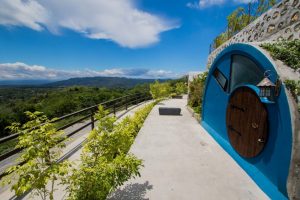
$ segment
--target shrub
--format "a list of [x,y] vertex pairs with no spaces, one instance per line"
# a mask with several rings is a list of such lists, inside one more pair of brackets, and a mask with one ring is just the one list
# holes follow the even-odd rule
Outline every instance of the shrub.
[[282,61],[287,65],[293,69],[296,70],[300,69],[300,59],[299,61],[300,55],[300,40],[294,40],[290,41],[283,41],[275,43],[270,43],[262,44],[261,47],[262,47],[270,52],[271,56]]
[[[139,171],[143,161],[128,153],[131,146],[144,121],[156,102],[154,102],[137,111],[132,117],[127,117],[119,123],[116,122],[116,118],[112,116],[108,116],[108,112],[100,106],[98,111],[94,117],[99,121],[97,128],[91,131],[85,144],[81,156],[82,161],[78,169],[71,169],[70,163],[66,161],[58,163],[57,161],[61,154],[61,149],[66,145],[60,142],[65,139],[63,131],[57,131],[52,122],[56,119],[50,120],[40,112],[25,112],[30,121],[22,125],[15,123],[9,127],[12,132],[19,132],[18,143],[16,147],[24,149],[19,161],[25,164],[11,167],[6,171],[10,174],[3,181],[4,184],[12,184],[12,190],[19,196],[33,189],[33,195],[37,195],[44,199],[48,199],[53,200],[54,187],[57,180],[61,180],[60,184],[67,184],[68,199],[106,199],[107,195],[130,178],[140,175]],[[45,186],[50,182],[50,188]]]
[[183,82],[178,82],[177,84],[176,82],[175,89],[177,95],[186,94],[187,92],[187,87],[185,83]]
[[219,35],[215,38],[213,42],[215,47],[213,48],[217,48],[226,42],[229,38],[227,31],[225,32],[224,32]]
[[285,83],[286,87],[291,93],[295,100],[298,105],[298,110],[300,113],[300,102],[298,98],[300,95],[300,80],[298,81],[290,80],[286,80]]
[[[300,69],[300,59],[299,61],[300,55],[300,40],[296,40],[288,41],[285,40],[280,42],[274,43],[269,43],[263,44],[260,46],[270,52],[271,56],[276,59],[283,61],[287,66],[295,70],[296,71]],[[285,80],[285,85],[287,88],[291,93],[295,100],[298,104],[298,110],[300,113],[300,104],[298,98],[300,95],[300,81],[290,80]]]
[[156,99],[166,98],[169,97],[172,91],[172,89],[170,85],[171,84],[167,82],[163,83],[159,83],[159,81],[154,82],[156,83],[150,84],[150,92],[153,98]]
[[97,128],[90,132],[87,143],[85,144],[83,152],[81,156],[82,163],[80,164],[79,169],[73,169],[73,173],[70,177],[68,191],[69,194],[68,199],[106,199],[107,195],[132,177],[139,176],[139,170],[142,165],[142,160],[138,159],[134,155],[128,154],[129,149],[147,116],[155,104],[156,103],[152,103],[139,110],[131,117],[127,117],[117,124],[115,117],[109,116],[107,111],[104,111],[103,107],[100,106],[95,118],[99,120]]
[[[16,148],[20,148],[24,149],[18,161],[25,164],[11,167],[6,171],[10,174],[4,178],[4,184],[8,184],[12,183],[12,190],[14,190],[16,195],[19,196],[26,192],[33,190],[33,195],[37,195],[44,199],[53,199],[54,184],[57,179],[63,179],[66,175],[70,166],[68,162],[57,163],[57,159],[61,156],[61,149],[66,145],[63,143],[58,143],[64,139],[62,131],[57,131],[53,124],[53,120],[48,120],[47,117],[40,112],[25,112],[29,119],[28,122],[21,126],[17,123],[14,123],[9,127],[12,132],[19,132],[18,141]],[[50,189],[46,187],[48,182],[52,183]]]
[[189,94],[188,105],[193,108],[195,112],[201,114],[202,110],[202,104],[204,92],[206,77],[207,79],[208,72],[205,72],[201,74],[196,78],[189,84]]

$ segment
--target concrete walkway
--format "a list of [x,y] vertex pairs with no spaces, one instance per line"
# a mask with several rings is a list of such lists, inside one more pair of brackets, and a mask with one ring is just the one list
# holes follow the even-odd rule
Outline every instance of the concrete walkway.
[[[110,196],[109,200],[141,200],[145,199],[164,200],[198,200],[205,199],[214,200],[227,199],[231,200],[240,199],[269,199],[251,179],[236,163],[212,138],[191,115],[186,108],[186,99],[177,100],[167,100],[158,105],[154,108],[145,122],[131,149],[131,153],[144,160],[144,167],[141,171],[141,177],[129,181],[122,187],[116,191]],[[174,107],[180,107],[182,110],[182,116],[159,116],[158,109],[159,106]]]

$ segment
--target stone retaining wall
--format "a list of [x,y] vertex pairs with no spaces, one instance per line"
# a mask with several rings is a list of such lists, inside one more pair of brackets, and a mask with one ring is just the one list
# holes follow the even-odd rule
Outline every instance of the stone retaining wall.
[[209,55],[207,63],[207,67],[209,68],[218,54],[225,48],[230,45],[234,43],[241,43],[264,42],[270,42],[279,41],[284,39],[291,40],[296,39],[300,39],[300,0],[285,0],[277,4],[267,12],[258,18],[230,39],[225,43],[216,49]]

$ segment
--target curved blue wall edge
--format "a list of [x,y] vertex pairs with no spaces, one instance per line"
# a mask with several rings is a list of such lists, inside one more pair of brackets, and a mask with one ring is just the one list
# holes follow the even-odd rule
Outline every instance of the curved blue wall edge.
[[221,137],[219,135],[215,130],[202,120],[201,124],[205,129],[220,145],[241,167],[245,170],[252,180],[254,180],[259,187],[272,199],[281,200],[285,200],[289,199],[285,196],[279,191],[278,192],[277,186],[276,186],[265,177],[263,173],[262,173],[254,167],[250,165],[242,158],[236,152],[231,146],[229,143],[228,143]]
[[[227,104],[230,94],[223,91],[217,83],[214,83],[212,74],[216,66],[228,78],[230,63],[231,55],[236,54],[244,55],[255,61],[264,70],[271,70],[275,76],[270,77],[271,81],[275,82],[277,78],[277,73],[274,64],[257,48],[251,45],[245,44],[233,44],[222,51],[216,58],[211,66],[206,83],[204,94],[202,114],[202,121],[201,123],[208,132],[222,147],[245,171],[268,196],[272,199],[287,199],[287,193],[286,186],[289,166],[291,158],[291,148],[292,138],[291,118],[286,95],[282,85],[282,88],[279,96],[275,102],[270,101],[266,98],[260,98],[261,102],[265,104],[268,110],[272,113],[270,116],[272,127],[271,133],[272,137],[267,145],[269,145],[264,152],[253,159],[246,159],[240,156],[232,147],[228,141],[225,122],[226,110],[225,103]],[[253,90],[258,94],[259,90],[255,85],[243,85],[251,88]],[[278,127],[273,125],[277,123],[281,124]],[[217,117],[211,116],[213,115],[217,115]]]

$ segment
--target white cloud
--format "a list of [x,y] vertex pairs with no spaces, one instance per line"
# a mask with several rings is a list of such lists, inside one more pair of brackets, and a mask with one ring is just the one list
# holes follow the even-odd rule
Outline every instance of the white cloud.
[[194,9],[201,9],[216,5],[221,5],[225,3],[225,0],[199,0],[199,2],[194,2],[190,3],[192,2],[187,3],[187,7]]
[[194,9],[200,9],[200,4],[197,2],[189,2],[185,5],[189,8]]
[[208,7],[214,5],[220,5],[224,3],[226,1],[224,0],[200,0],[199,2],[199,6],[202,8]]
[[171,71],[161,70],[150,70],[145,74],[149,77],[163,78],[168,77],[176,77],[180,76],[179,74],[175,74]]
[[38,31],[42,30],[44,28],[39,24],[46,23],[47,23],[48,19],[48,17],[47,10],[37,2],[36,1],[32,1],[10,0],[1,0],[0,3],[0,24],[10,26],[25,26]]
[[258,0],[234,0],[235,3],[244,4],[246,4],[250,2],[255,2]]
[[97,71],[98,70],[92,70],[88,69],[82,70],[71,70],[73,71],[51,69],[43,66],[35,65],[29,65],[19,62],[14,63],[4,63],[0,64],[0,80],[15,80],[19,79],[26,80],[34,79],[38,80],[49,79],[55,80],[62,79],[66,79],[74,77],[90,77],[101,76],[118,77],[141,78],[173,78],[181,75],[175,73],[171,71],[162,70],[136,69],[127,69],[117,68],[101,70]]
[[245,4],[250,2],[254,2],[257,0],[200,0],[196,2],[190,2],[186,4],[186,6],[192,9],[203,9],[208,7],[222,5],[226,3],[230,3]]
[[106,39],[111,40],[123,46],[132,48],[148,46],[159,41],[159,33],[179,27],[177,23],[138,9],[132,0],[62,0],[0,0],[0,24],[7,26],[24,26],[39,31],[43,30],[45,27],[53,33],[59,33],[61,28],[69,29],[80,33],[86,37],[93,39]]

